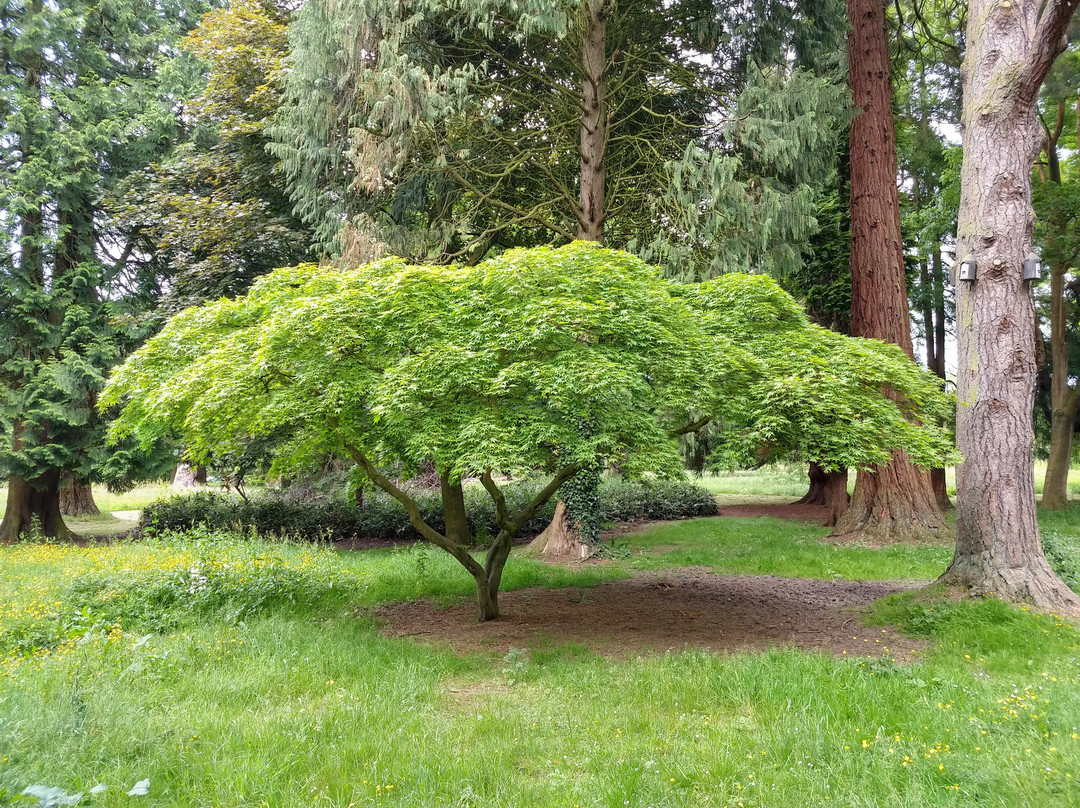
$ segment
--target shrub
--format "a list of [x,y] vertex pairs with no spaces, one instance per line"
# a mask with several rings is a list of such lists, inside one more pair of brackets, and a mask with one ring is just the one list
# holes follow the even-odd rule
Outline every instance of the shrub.
[[[387,494],[378,491],[366,496],[363,508],[339,499],[316,502],[291,502],[279,496],[268,495],[246,501],[227,494],[206,492],[170,497],[144,508],[140,529],[180,531],[202,524],[215,528],[229,527],[242,532],[253,531],[261,536],[289,536],[311,541],[362,538],[390,541],[414,541],[420,538],[409,522],[404,508]],[[600,487],[601,519],[608,522],[623,522],[647,519],[674,519],[715,514],[718,508],[708,491],[684,481],[659,481],[647,484],[607,478]],[[465,507],[473,534],[479,537],[497,534],[493,503],[485,490],[476,485],[465,485]],[[411,493],[427,523],[438,531],[444,528],[439,492],[420,492]],[[538,492],[540,483],[519,480],[502,485],[510,512],[520,509]],[[526,525],[520,537],[536,536],[553,517],[554,503],[550,503]]]
[[1050,530],[1044,530],[1042,534],[1042,544],[1044,552],[1051,567],[1060,578],[1075,592],[1080,592],[1080,539]]

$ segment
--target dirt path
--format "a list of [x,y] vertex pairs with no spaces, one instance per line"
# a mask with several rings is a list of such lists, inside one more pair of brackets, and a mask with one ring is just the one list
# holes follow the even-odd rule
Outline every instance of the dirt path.
[[917,586],[916,582],[828,581],[743,575],[718,575],[696,568],[650,573],[590,588],[549,589],[533,588],[500,594],[501,619],[478,625],[472,601],[444,609],[428,601],[389,604],[376,612],[386,622],[384,633],[391,636],[410,636],[425,642],[448,644],[457,652],[482,651],[505,653],[512,647],[552,646],[567,642],[579,643],[600,654],[615,656],[698,648],[716,651],[761,650],[771,646],[791,646],[841,655],[886,656],[908,662],[923,646],[893,629],[862,626],[858,612],[880,597]]
[[766,516],[778,518],[791,519],[822,524],[828,516],[828,510],[826,506],[796,503],[785,504],[741,504],[725,505],[721,507],[719,515],[726,517],[755,517]]

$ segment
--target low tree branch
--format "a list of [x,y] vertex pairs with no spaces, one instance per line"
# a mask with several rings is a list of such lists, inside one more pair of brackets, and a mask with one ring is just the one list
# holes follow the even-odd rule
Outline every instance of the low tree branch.
[[355,462],[362,467],[369,478],[376,484],[404,506],[407,512],[410,523],[421,535],[426,540],[450,553],[475,577],[484,575],[485,571],[466,549],[431,528],[423,519],[415,502],[403,491],[391,481],[378,471],[374,464],[354,445],[346,441],[341,441],[344,447]]
[[492,477],[490,469],[485,470],[480,479],[482,484],[491,497],[495,505],[496,511],[496,520],[501,530],[507,530],[511,528],[511,521],[506,506],[505,496],[495,483]]
[[697,431],[711,422],[712,416],[704,416],[696,421],[674,430],[668,433],[670,437],[676,437]]
[[500,521],[500,531],[489,547],[485,558],[485,569],[489,576],[504,563],[509,553],[513,538],[550,499],[561,485],[580,471],[581,465],[573,464],[560,470],[555,476],[516,517],[503,523],[502,518],[508,515],[505,505],[505,498],[487,470],[481,478],[481,482],[496,503],[497,514],[501,509],[502,516],[498,517]]

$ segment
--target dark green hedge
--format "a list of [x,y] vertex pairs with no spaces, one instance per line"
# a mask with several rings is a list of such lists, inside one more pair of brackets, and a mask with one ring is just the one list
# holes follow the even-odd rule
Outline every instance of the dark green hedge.
[[[420,539],[408,522],[404,507],[381,491],[366,496],[363,508],[337,499],[318,502],[290,502],[274,496],[257,497],[245,502],[231,495],[206,492],[176,496],[155,502],[143,510],[140,529],[183,530],[197,524],[253,530],[261,535],[284,535],[311,540],[331,540],[363,538],[393,541]],[[656,482],[648,485],[613,479],[602,481],[600,493],[603,522],[623,522],[650,519],[666,520],[716,514],[718,509],[710,492],[686,482]],[[493,503],[480,486],[465,487],[466,510],[474,533],[481,537],[496,532]],[[412,494],[428,524],[441,531],[444,525],[438,492],[421,492]],[[525,505],[541,487],[537,482],[521,481],[502,486],[512,513]],[[554,511],[553,501],[525,526],[521,537],[535,536],[548,524]]]

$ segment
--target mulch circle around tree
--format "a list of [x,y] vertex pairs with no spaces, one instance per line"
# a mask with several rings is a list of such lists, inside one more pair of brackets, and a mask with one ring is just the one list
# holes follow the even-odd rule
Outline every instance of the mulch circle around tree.
[[714,652],[759,651],[772,647],[792,647],[844,656],[882,656],[906,663],[919,654],[925,645],[890,627],[865,626],[859,614],[876,599],[921,585],[914,581],[833,581],[767,576],[721,575],[693,567],[673,571],[639,573],[634,577],[588,588],[535,588],[499,593],[501,618],[480,625],[472,599],[446,608],[427,600],[390,604],[376,610],[386,635],[448,646],[460,653],[478,651],[505,654],[512,648],[554,647],[564,643],[578,643],[599,654],[616,657],[702,648]]

